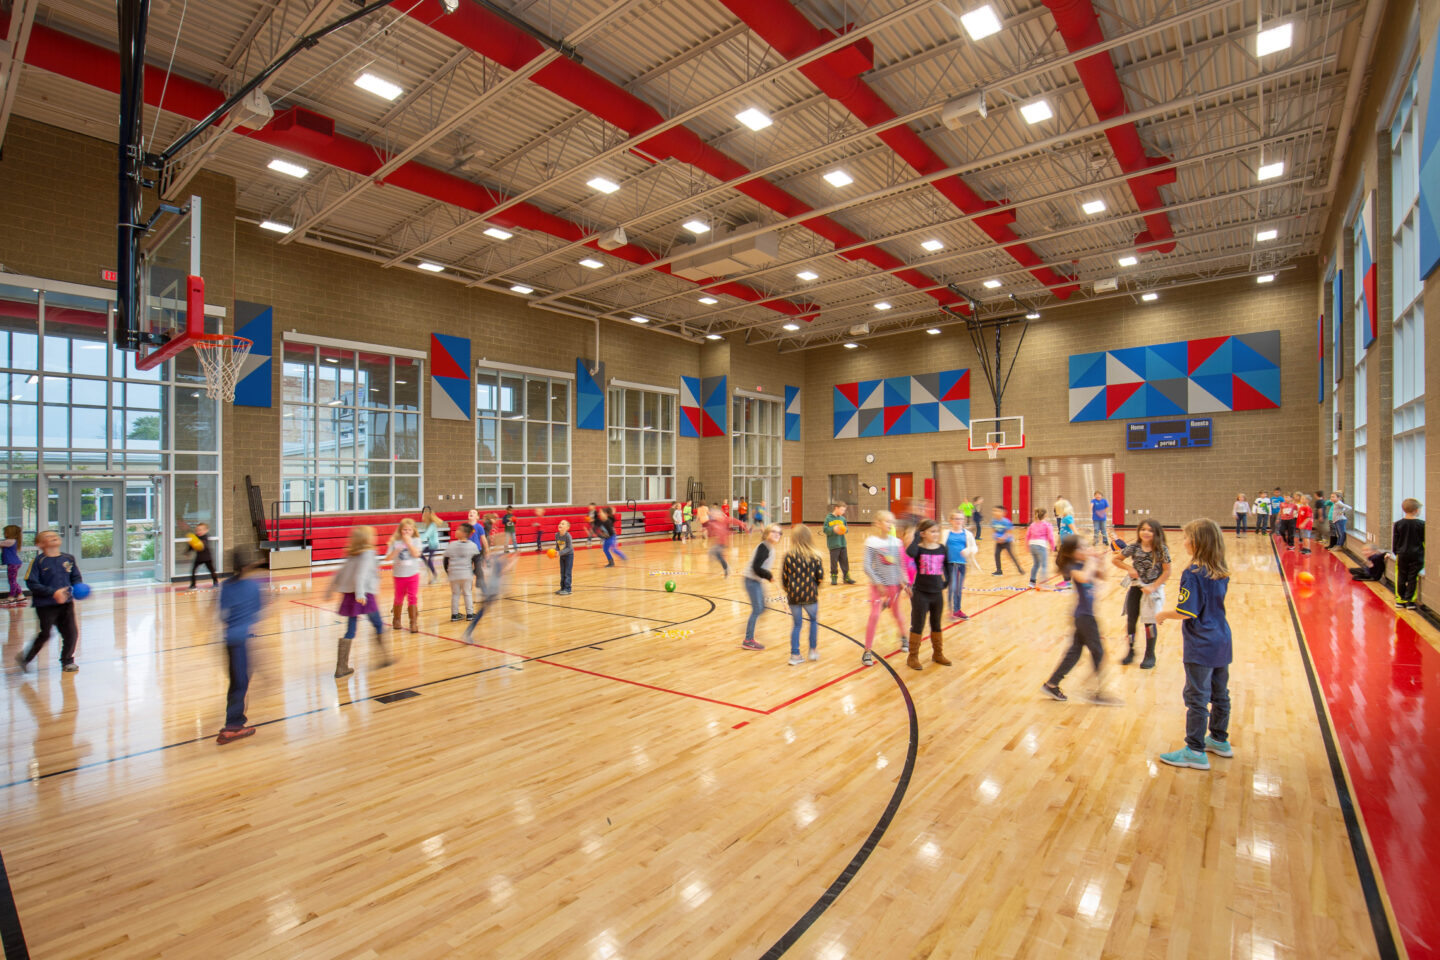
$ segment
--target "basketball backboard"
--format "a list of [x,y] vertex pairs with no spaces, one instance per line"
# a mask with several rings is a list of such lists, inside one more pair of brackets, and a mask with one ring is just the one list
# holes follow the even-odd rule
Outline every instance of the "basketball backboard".
[[138,304],[135,313],[141,333],[149,342],[141,343],[135,363],[137,369],[151,369],[192,345],[197,337],[204,334],[204,283],[201,273],[201,247],[202,205],[200,196],[192,196],[181,214],[166,214],[155,229],[141,244]]
[[998,450],[1013,449],[1020,449],[1025,446],[1024,423],[1022,416],[987,418],[973,417],[969,423],[968,449],[973,452],[989,452],[992,446]]

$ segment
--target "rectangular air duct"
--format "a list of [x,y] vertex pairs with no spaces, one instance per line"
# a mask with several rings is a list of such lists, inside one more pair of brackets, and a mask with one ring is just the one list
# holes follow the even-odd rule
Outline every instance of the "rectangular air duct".
[[770,264],[778,259],[778,232],[757,233],[718,232],[715,240],[728,241],[707,251],[678,259],[672,265],[671,274],[695,281],[747,272]]

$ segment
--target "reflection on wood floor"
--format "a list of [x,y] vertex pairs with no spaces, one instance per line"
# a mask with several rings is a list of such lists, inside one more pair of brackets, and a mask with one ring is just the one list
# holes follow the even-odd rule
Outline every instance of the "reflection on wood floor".
[[[556,597],[555,561],[524,555],[504,601],[465,644],[444,583],[422,589],[421,633],[396,635],[397,665],[376,669],[362,622],[353,677],[332,680],[339,624],[324,576],[275,577],[259,632],[249,706],[255,737],[217,746],[226,683],[214,593],[158,588],[96,593],[82,604],[81,672],[63,676],[49,648],[30,675],[6,677],[0,844],[32,954],[42,957],[234,957],[757,958],[788,933],[851,863],[894,801],[893,818],[847,887],[793,942],[787,957],[973,957],[1375,957],[1376,947],[1276,564],[1264,538],[1230,541],[1234,575],[1229,604],[1237,659],[1232,672],[1234,760],[1214,759],[1211,773],[1164,767],[1154,757],[1183,740],[1179,627],[1164,625],[1156,670],[1111,666],[1108,683],[1123,707],[1087,705],[1088,660],[1067,681],[1072,703],[1044,699],[1039,687],[1067,644],[1073,594],[1024,590],[1024,578],[972,572],[965,604],[974,619],[946,631],[951,666],[908,671],[901,656],[862,670],[865,586],[822,588],[820,661],[787,667],[789,620],[776,586],[758,631],[763,653],[739,648],[749,608],[738,575],[722,578],[699,544],[635,544],[628,565],[607,570],[594,549],[577,555],[574,595]],[[1112,665],[1124,651],[1118,581],[1101,584],[1097,609]],[[6,662],[34,634],[34,611],[7,610]],[[896,650],[895,625],[882,621],[877,651]],[[404,689],[420,696],[382,704],[375,697]],[[732,550],[731,569],[748,557],[753,538]],[[912,701],[919,737],[909,765]],[[864,532],[850,534],[857,565]]]

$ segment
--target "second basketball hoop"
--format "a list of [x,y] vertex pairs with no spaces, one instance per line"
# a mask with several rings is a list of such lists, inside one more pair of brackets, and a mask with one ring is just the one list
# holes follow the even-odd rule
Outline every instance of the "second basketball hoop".
[[192,345],[198,357],[205,376],[205,387],[209,397],[228,403],[234,401],[235,389],[253,344],[251,340],[237,336],[221,334],[199,334],[194,337]]

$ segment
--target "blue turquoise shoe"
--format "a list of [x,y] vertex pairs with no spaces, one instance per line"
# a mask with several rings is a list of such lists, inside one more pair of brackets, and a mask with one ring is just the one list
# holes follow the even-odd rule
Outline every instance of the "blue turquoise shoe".
[[1232,758],[1234,754],[1231,744],[1227,741],[1219,741],[1207,735],[1204,740],[1204,745],[1207,752],[1212,753],[1224,758]]
[[1166,764],[1178,767],[1184,767],[1205,770],[1210,770],[1210,764],[1205,753],[1192,750],[1186,746],[1172,752],[1159,755],[1159,759]]

